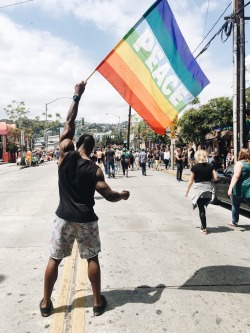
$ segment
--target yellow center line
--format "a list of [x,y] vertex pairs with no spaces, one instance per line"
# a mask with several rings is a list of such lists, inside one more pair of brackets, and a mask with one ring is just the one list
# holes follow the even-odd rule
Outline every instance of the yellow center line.
[[85,322],[85,313],[84,309],[85,301],[85,294],[87,279],[87,261],[80,258],[79,254],[78,256],[77,268],[77,272],[75,284],[75,292],[73,304],[72,309],[73,307],[72,314],[72,332],[79,332],[83,333],[84,332]]
[[[160,170],[162,171],[169,174],[174,175],[176,175],[176,172],[178,171],[174,170]],[[188,175],[182,175],[182,178],[186,180],[189,180],[190,176]]]
[[60,288],[56,303],[55,309],[55,313],[54,313],[50,331],[50,333],[62,333],[64,332],[64,328],[66,313],[67,303],[69,296],[70,289],[72,276],[73,263],[75,260],[77,252],[77,248],[76,241],[73,247],[71,256],[70,256],[65,260],[65,264],[62,276]]

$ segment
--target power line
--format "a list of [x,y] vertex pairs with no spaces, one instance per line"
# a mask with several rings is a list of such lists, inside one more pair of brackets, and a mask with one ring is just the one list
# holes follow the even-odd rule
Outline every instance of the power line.
[[205,21],[203,35],[203,39],[204,37],[206,28],[208,13],[210,4],[210,0],[208,0],[207,7],[206,16]]
[[231,29],[230,25],[232,25],[232,22],[236,17],[238,15],[242,12],[244,8],[248,6],[250,4],[250,0],[248,3],[243,6],[243,7],[239,9],[237,13],[231,14],[232,15],[228,17],[227,20],[220,29],[210,40],[206,45],[195,58],[196,59],[203,53],[207,50],[211,43],[215,38],[216,36],[224,31],[227,37],[226,40],[222,41],[224,42],[228,39],[231,33]]
[[194,53],[204,41],[208,36],[212,30],[213,30],[215,26],[219,21],[221,18],[225,13],[231,4],[230,2],[229,4],[224,11],[220,16],[217,21],[216,21],[212,27],[200,43],[193,52]]
[[31,1],[35,1],[33,0],[27,0],[25,1],[24,1],[12,4],[11,5],[1,6],[0,9],[13,6],[26,3]]

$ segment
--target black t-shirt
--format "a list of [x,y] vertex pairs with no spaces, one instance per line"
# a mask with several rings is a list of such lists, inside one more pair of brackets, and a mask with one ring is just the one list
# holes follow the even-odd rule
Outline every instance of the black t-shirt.
[[178,155],[178,160],[176,157],[176,164],[178,164],[182,165],[183,163],[183,159],[181,158],[183,158],[182,154],[178,154],[177,157]]
[[157,149],[157,152],[156,150],[154,154],[155,160],[159,160],[160,158],[160,153]]
[[99,167],[92,161],[83,159],[77,151],[71,151],[66,154],[58,171],[59,181],[59,194],[60,198],[59,205],[56,212],[56,215],[61,218],[69,221],[80,222],[80,223],[96,221],[98,220],[93,208],[95,204],[94,197],[95,189],[97,180],[96,179],[96,172]]
[[211,181],[214,168],[211,164],[207,163],[197,163],[191,168],[191,172],[193,172],[195,176],[194,175],[194,179],[195,183],[207,181]]
[[106,152],[106,156],[107,162],[112,161],[110,160],[114,159],[115,152],[113,151],[115,150],[109,150]]

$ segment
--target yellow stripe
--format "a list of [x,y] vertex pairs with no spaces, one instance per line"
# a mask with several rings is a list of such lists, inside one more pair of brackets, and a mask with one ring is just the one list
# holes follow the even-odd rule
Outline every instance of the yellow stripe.
[[72,274],[73,263],[75,259],[77,247],[75,242],[73,247],[71,256],[70,256],[65,260],[65,264],[62,276],[60,288],[55,308],[56,309],[54,315],[53,314],[53,319],[50,331],[50,333],[61,333],[64,331],[64,327],[68,297],[71,284]]
[[85,313],[84,309],[85,301],[85,297],[84,299],[85,294],[87,278],[87,261],[80,258],[79,254],[78,256],[77,267],[77,274],[75,284],[75,292],[73,305],[72,316],[72,332],[84,332],[85,320]]
[[[172,121],[178,114],[178,113],[162,93],[158,87],[153,80],[149,71],[146,67],[142,62],[139,57],[138,58],[127,42],[123,42],[116,51],[127,65],[128,65],[148,91],[152,96],[159,107]],[[111,56],[107,61],[112,67]]]

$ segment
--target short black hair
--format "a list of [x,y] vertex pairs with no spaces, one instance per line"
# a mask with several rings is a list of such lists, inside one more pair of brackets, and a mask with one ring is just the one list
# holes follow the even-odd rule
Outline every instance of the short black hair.
[[90,154],[92,151],[95,145],[95,141],[93,136],[88,134],[85,134],[81,136],[76,144],[77,149],[79,149],[82,145],[85,150],[86,150],[87,154]]

